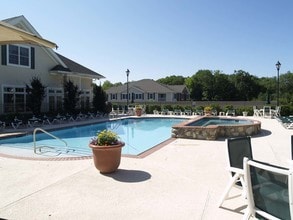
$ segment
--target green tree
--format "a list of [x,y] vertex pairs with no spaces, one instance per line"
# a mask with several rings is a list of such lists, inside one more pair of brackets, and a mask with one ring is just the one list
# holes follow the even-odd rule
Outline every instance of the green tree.
[[255,77],[249,74],[249,73],[242,70],[237,70],[239,71],[235,71],[231,76],[232,83],[233,83],[237,91],[237,94],[236,99],[242,101],[249,101],[257,97],[260,91],[260,89],[259,85],[258,85]]
[[168,85],[184,85],[185,79],[183,76],[179,76],[171,75],[173,76],[168,76],[164,78],[158,79],[157,82]]
[[30,86],[26,84],[27,100],[27,107],[30,108],[34,115],[39,115],[41,112],[41,108],[42,102],[46,95],[45,94],[45,89],[46,87],[42,84],[41,80],[37,77],[33,77],[30,82]]
[[214,100],[219,101],[223,101],[234,100],[236,90],[234,86],[229,79],[228,75],[222,73],[218,71],[217,70],[214,74]]
[[103,90],[106,90],[114,86],[110,81],[106,80],[106,82],[105,80],[102,86]]
[[293,103],[293,73],[289,72],[288,72],[285,74],[280,75],[280,91],[281,103]]
[[192,75],[194,76],[188,77],[185,79],[185,84],[189,90],[190,92],[190,98],[193,100],[202,100],[202,89],[201,85],[196,78],[196,75]]
[[105,91],[110,88],[112,87],[116,87],[122,85],[122,83],[121,82],[115,83],[114,84],[107,80],[103,83],[102,87],[104,91]]
[[191,98],[194,100],[213,100],[214,98],[215,92],[213,86],[214,88],[214,82],[213,75],[212,71],[208,70],[200,70],[190,78],[188,78],[188,80],[184,81],[188,84],[187,86],[188,88],[191,92]]
[[257,83],[259,87],[259,92],[257,98],[259,100],[267,100],[268,103],[274,98],[276,97],[275,92],[276,87],[276,83],[274,78],[266,77],[260,77],[262,78],[257,78]]
[[93,107],[95,111],[104,112],[106,112],[106,104],[107,98],[106,94],[103,89],[102,86],[99,86],[95,84],[93,84]]
[[75,113],[76,107],[79,100],[80,92],[78,91],[79,89],[77,85],[73,85],[75,84],[70,80],[69,81],[65,81],[63,85],[64,89],[64,100],[63,105],[65,112],[70,113]]

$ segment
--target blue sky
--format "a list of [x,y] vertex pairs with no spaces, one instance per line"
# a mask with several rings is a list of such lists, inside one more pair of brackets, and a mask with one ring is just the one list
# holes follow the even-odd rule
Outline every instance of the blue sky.
[[32,0],[13,0],[1,2],[0,20],[20,15],[24,15],[28,20],[43,37],[58,44],[57,52],[101,74],[113,83],[118,82],[126,82],[126,69],[130,70],[129,81],[147,78],[156,80],[171,75],[191,76],[201,69],[219,70],[226,74],[231,74],[236,70],[243,70],[259,77],[272,77],[276,75],[275,64],[279,59],[282,65],[279,73],[285,73],[293,70],[293,21],[292,17],[293,5],[293,0],[171,0],[75,0],[52,0],[48,1]]

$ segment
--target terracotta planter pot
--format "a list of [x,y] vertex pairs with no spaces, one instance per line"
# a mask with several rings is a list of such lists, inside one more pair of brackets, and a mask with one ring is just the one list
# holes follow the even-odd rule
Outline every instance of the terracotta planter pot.
[[115,172],[118,168],[120,164],[121,158],[121,153],[122,147],[125,145],[122,141],[120,144],[108,146],[99,146],[91,144],[89,144],[89,147],[92,148],[93,156],[94,163],[96,168],[101,172],[99,173],[110,173]]
[[142,109],[136,109],[136,114],[137,116],[141,116],[142,114]]
[[210,116],[212,112],[210,111],[204,111],[204,112],[206,116]]

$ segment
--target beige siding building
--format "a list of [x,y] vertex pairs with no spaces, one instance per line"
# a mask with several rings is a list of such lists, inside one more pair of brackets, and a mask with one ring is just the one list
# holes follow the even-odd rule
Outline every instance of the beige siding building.
[[[140,102],[168,102],[185,101],[190,99],[190,93],[185,85],[166,85],[162,84],[150,79],[144,79],[137,81],[129,82],[128,89],[128,97],[129,103]],[[126,103],[127,101],[127,84],[119,86],[110,88],[106,91],[109,102]]]
[[[0,63],[0,114],[7,113],[16,113],[29,111],[26,107],[26,84],[30,85],[30,82],[33,77],[38,77],[46,88],[46,96],[43,102],[42,111],[57,111],[62,107],[63,97],[63,82],[66,80],[72,80],[76,86],[77,85],[81,93],[79,107],[82,108],[91,103],[92,97],[92,84],[93,80],[103,78],[103,76],[67,58],[55,52],[53,49],[30,44],[1,44]],[[41,37],[24,16],[19,16],[8,19],[2,21],[34,34]]]

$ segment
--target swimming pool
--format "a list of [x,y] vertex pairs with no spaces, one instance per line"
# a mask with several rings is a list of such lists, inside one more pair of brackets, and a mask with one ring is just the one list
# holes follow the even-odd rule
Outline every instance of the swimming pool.
[[[44,133],[37,133],[36,136],[37,146],[48,146],[42,148],[42,155],[55,156],[64,156],[68,157],[73,156],[91,156],[92,154],[91,150],[88,146],[91,139],[100,131],[106,129],[112,130],[118,134],[125,145],[122,149],[122,154],[131,155],[138,155],[168,139],[171,138],[171,127],[174,125],[187,120],[183,118],[126,118],[124,119],[115,120],[82,126],[77,126],[60,130],[50,131],[51,134],[63,140],[67,143],[67,148],[61,140],[57,140]],[[33,150],[34,143],[33,142],[33,134],[19,137],[0,139],[0,147],[6,147]]]
[[245,119],[231,118],[212,117],[205,117],[198,120],[196,120],[188,124],[188,126],[201,126],[218,125],[231,125],[248,124],[253,124],[253,121]]

